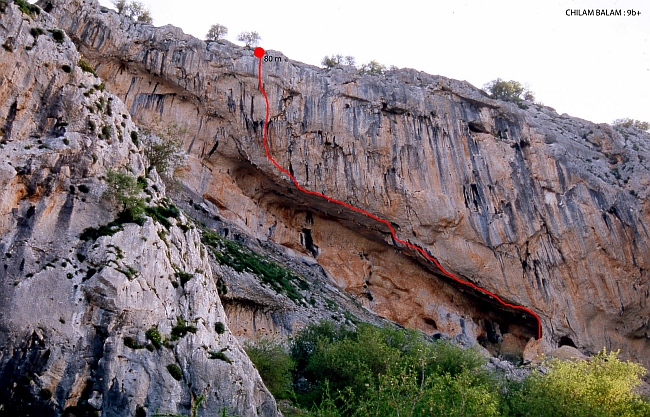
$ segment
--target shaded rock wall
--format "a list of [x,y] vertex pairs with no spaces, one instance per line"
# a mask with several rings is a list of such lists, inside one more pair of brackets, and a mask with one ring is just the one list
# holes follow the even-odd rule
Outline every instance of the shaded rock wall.
[[[0,414],[58,416],[66,410],[76,415],[138,416],[156,413],[189,414],[191,407],[201,401],[198,416],[215,416],[225,409],[240,415],[279,416],[275,402],[231,331],[218,334],[214,324],[227,321],[198,232],[181,214],[168,227],[149,218],[139,224],[126,222],[90,236],[87,232],[111,222],[117,214],[116,205],[103,197],[108,169],[128,170],[145,182],[152,206],[167,206],[163,185],[154,170],[145,180],[146,161],[130,137],[137,130],[121,100],[103,90],[102,80],[79,68],[80,56],[72,42],[58,31],[47,13],[26,16],[11,2],[0,15],[0,53],[0,295]],[[155,347],[145,333],[156,327],[168,346]],[[231,362],[212,358],[221,350]],[[167,366],[177,366],[181,373],[174,376]],[[187,273],[179,284],[178,271]],[[79,239],[85,230],[87,239]]]
[[[273,156],[293,173],[304,186],[361,207],[396,224],[400,236],[431,251],[445,268],[500,295],[505,300],[532,308],[542,317],[545,339],[556,344],[563,336],[587,351],[621,347],[626,355],[648,364],[649,235],[650,208],[648,201],[650,143],[647,133],[627,131],[622,134],[608,127],[555,113],[552,109],[530,104],[528,110],[490,99],[469,84],[410,70],[393,71],[384,76],[359,75],[351,68],[323,70],[283,58],[282,62],[264,64],[265,86],[271,108],[269,139]],[[257,60],[250,51],[227,43],[204,43],[171,26],[159,28],[131,22],[92,2],[41,1],[53,5],[52,13],[139,120],[177,120],[196,134],[185,145],[192,157],[186,184],[219,207],[224,215],[260,239],[268,239],[313,256],[346,290],[371,293],[370,306],[388,318],[432,332],[431,322],[454,335],[470,326],[472,336],[486,331],[483,313],[487,309],[523,334],[532,332],[530,318],[510,317],[487,299],[477,300],[436,276],[436,270],[413,254],[393,246],[385,230],[363,218],[325,202],[300,195],[266,158],[261,142],[265,103],[257,88]],[[309,222],[297,208],[312,213]],[[311,247],[306,247],[305,230],[309,231]]]

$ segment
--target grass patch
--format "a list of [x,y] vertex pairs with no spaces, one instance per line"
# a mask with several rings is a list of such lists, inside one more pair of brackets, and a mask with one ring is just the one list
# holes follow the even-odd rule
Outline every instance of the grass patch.
[[220,236],[212,231],[204,231],[202,237],[202,241],[206,246],[210,247],[217,261],[221,264],[229,266],[238,272],[246,271],[254,274],[264,283],[268,285],[277,292],[285,294],[296,303],[303,298],[296,288],[294,281],[302,289],[310,288],[305,280],[279,264],[253,252],[241,244],[231,241]]
[[88,72],[97,77],[97,75],[94,68],[86,61],[82,59],[81,58],[78,62],[79,67],[85,72]]
[[41,10],[38,6],[29,3],[25,0],[14,0],[14,3],[18,6],[22,13],[26,14],[32,17],[33,18],[36,14],[40,14]]
[[180,211],[177,207],[173,205],[169,205],[168,207],[163,206],[147,207],[145,210],[146,214],[163,225],[165,228],[169,229],[172,225],[168,218],[180,218]]
[[219,351],[210,351],[209,354],[209,359],[217,359],[221,360],[230,364],[232,363],[232,360],[226,356],[224,352],[228,349],[224,348]]

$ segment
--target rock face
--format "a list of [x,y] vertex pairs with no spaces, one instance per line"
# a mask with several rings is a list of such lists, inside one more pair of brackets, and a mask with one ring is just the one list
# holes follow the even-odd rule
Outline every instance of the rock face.
[[[147,162],[131,139],[136,128],[121,100],[105,91],[102,80],[85,71],[76,48],[46,13],[22,14],[17,5],[3,3],[0,18],[0,118],[2,125],[0,148],[0,414],[7,415],[68,415],[141,416],[155,414],[189,414],[195,406],[199,416],[219,416],[222,411],[249,416],[280,416],[275,403],[246,354],[227,326],[217,325],[227,321],[198,230],[164,197],[164,186],[154,169],[145,179]],[[103,197],[108,169],[133,173],[145,185],[152,210],[167,210],[167,220],[151,215],[138,223],[116,220],[111,227],[101,228],[117,216],[116,205]]]
[[[552,108],[530,104],[527,109],[491,99],[467,83],[409,70],[392,71],[385,75],[360,75],[351,68],[322,69],[290,61],[279,52],[267,51],[283,60],[264,64],[264,82],[270,105],[270,153],[306,187],[362,208],[395,224],[400,236],[426,249],[448,270],[495,293],[507,301],[534,309],[542,318],[545,339],[555,347],[563,340],[588,352],[620,347],[626,356],[649,364],[650,207],[648,203],[650,140],[646,132],[622,131],[556,113]],[[406,249],[394,246],[384,227],[322,200],[301,195],[267,159],[261,142],[265,105],[257,86],[257,60],[251,51],[226,43],[204,43],[171,26],[159,28],[133,22],[91,1],[46,0],[39,3],[53,15],[139,121],[176,120],[194,134],[185,144],[192,158],[185,184],[218,208],[221,215],[259,239],[267,239],[315,259],[341,286],[383,317],[432,333],[440,331],[469,338],[495,338],[494,326],[525,341],[535,333],[535,322],[446,281],[437,269]]]

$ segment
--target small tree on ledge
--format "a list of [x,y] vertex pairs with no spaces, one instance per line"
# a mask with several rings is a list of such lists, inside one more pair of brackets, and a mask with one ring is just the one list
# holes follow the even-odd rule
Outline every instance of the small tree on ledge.
[[125,0],[111,0],[117,9],[118,13],[126,16],[130,18],[139,22],[145,23],[152,24],[153,20],[150,11],[146,8],[144,4],[138,1],[134,1],[128,2]]
[[239,34],[237,40],[241,42],[244,42],[246,47],[248,48],[257,46],[261,40],[260,36],[257,32],[253,31],[254,32],[243,32]]
[[228,31],[227,27],[223,25],[219,24],[215,24],[210,27],[210,28],[206,35],[206,40],[209,41],[218,41],[218,40],[223,38],[227,35]]
[[491,98],[500,100],[509,101],[517,103],[521,103],[522,100],[534,102],[535,98],[533,92],[526,88],[520,82],[512,80],[506,81],[498,78],[484,85],[484,90],[489,93]]

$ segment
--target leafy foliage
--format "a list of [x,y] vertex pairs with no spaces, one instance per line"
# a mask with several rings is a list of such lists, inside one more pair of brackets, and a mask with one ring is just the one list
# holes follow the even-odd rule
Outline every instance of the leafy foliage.
[[139,22],[151,24],[153,21],[150,11],[145,7],[143,3],[136,1],[127,2],[126,0],[112,0],[112,3],[116,6],[118,13],[126,16],[130,18]]
[[292,385],[292,372],[295,367],[295,364],[291,357],[280,344],[270,339],[261,338],[254,341],[248,342],[243,347],[251,360],[255,365],[266,386],[276,399],[286,399],[291,398],[293,392]]
[[94,76],[98,76],[97,75],[94,68],[86,61],[84,59],[80,59],[78,62],[79,67],[85,72],[88,72],[94,75]]
[[65,35],[63,31],[58,29],[52,29],[54,30],[49,30],[52,35],[52,37],[57,43],[61,44],[63,43],[65,39]]
[[145,212],[145,204],[144,199],[139,196],[142,190],[142,185],[138,183],[137,179],[130,173],[112,170],[107,171],[107,189],[105,195],[122,205],[123,211],[127,213],[131,219],[140,219]]
[[176,364],[168,364],[166,368],[172,377],[178,381],[179,381],[184,378],[183,377],[182,371],[180,367]]
[[[299,409],[293,409],[291,414],[310,417],[375,416],[510,416],[563,417],[646,416],[650,415],[650,404],[632,391],[645,371],[641,366],[619,360],[616,353],[604,351],[589,361],[565,362],[554,360],[548,364],[548,374],[534,374],[521,382],[510,381],[484,367],[486,359],[473,349],[464,349],[447,341],[429,341],[420,332],[390,328],[382,328],[360,323],[356,329],[342,327],[328,321],[308,326],[294,335],[290,342],[289,358],[295,366],[292,391],[284,387],[283,395],[293,396]],[[276,374],[287,360],[282,345],[266,340],[261,347],[249,353],[266,384],[273,384],[285,379]]]
[[548,373],[544,375],[539,373],[534,374],[513,390],[508,399],[514,415],[520,416],[529,415],[552,416],[591,416],[595,417],[616,416],[633,416],[650,415],[650,404],[639,397],[633,390],[640,382],[641,376],[645,374],[645,369],[637,364],[618,360],[618,352],[608,352],[604,350],[587,361],[561,361],[556,359],[548,362]]
[[262,38],[261,37],[257,32],[253,31],[254,32],[243,32],[238,35],[237,40],[240,42],[244,42],[246,47],[254,47],[258,45]]
[[296,275],[286,268],[249,250],[249,249],[242,245],[224,238],[212,231],[204,231],[202,237],[202,242],[210,248],[217,261],[221,264],[229,266],[238,272],[247,271],[254,274],[264,283],[270,286],[277,292],[285,294],[294,301],[298,301],[303,298],[294,284],[294,282],[302,289],[309,289],[308,284],[303,278]]
[[362,64],[359,70],[360,75],[361,74],[375,74],[377,75],[384,74],[386,70],[386,66],[374,60],[373,60],[368,63],[364,64]]
[[128,337],[124,337],[123,342],[124,340],[124,345],[132,349],[140,349],[144,348],[144,346],[138,343],[133,337],[127,336]]
[[218,40],[223,38],[227,35],[228,31],[227,27],[223,25],[219,24],[213,24],[208,31],[206,35],[206,40],[209,41],[218,41]]
[[35,14],[40,14],[41,9],[38,6],[31,4],[25,0],[14,0],[14,3],[18,6],[22,13],[26,14],[33,18]]
[[160,349],[162,346],[162,336],[160,332],[156,326],[150,328],[145,332],[145,336],[151,343],[156,349]]
[[650,130],[650,123],[644,121],[636,120],[628,118],[622,119],[617,119],[612,122],[612,126],[617,129],[624,128],[631,128],[643,131],[647,131]]
[[533,92],[526,88],[519,82],[514,80],[506,81],[499,78],[490,82],[484,86],[484,90],[489,93],[491,98],[501,100],[513,102],[521,106],[523,105],[522,101],[536,101]]
[[209,359],[217,359],[221,360],[230,364],[232,363],[232,360],[226,356],[225,352],[228,348],[224,348],[219,351],[210,351],[209,354]]
[[222,322],[216,322],[214,327],[217,334],[224,334],[226,329],[225,326],[226,325]]
[[189,333],[196,333],[198,327],[188,324],[186,320],[181,317],[177,317],[177,323],[171,330],[170,341],[176,341],[185,336]]
[[355,66],[355,58],[352,56],[345,56],[345,57],[340,54],[335,54],[337,55],[325,56],[321,62],[322,65],[328,68],[332,68],[341,65]]
[[175,177],[180,169],[184,167],[186,163],[186,154],[182,147],[184,140],[188,134],[188,128],[180,127],[177,123],[173,122],[163,126],[158,123],[150,125],[142,129],[143,135],[138,139],[137,131],[134,138],[132,131],[132,139],[137,146],[141,143],[143,146],[144,153],[149,161],[150,167],[155,167],[157,172],[165,179],[169,180]]

